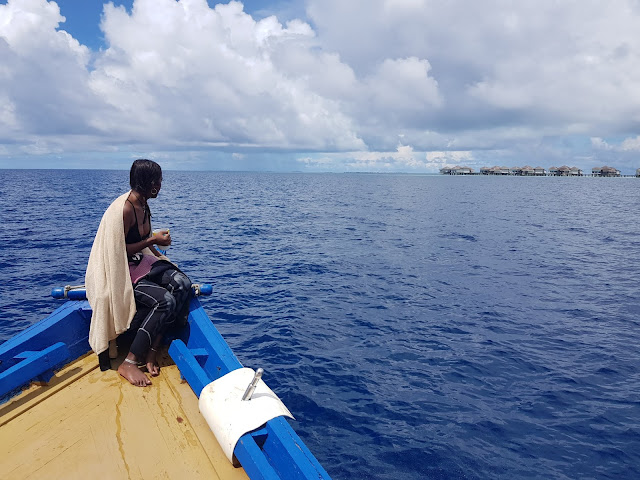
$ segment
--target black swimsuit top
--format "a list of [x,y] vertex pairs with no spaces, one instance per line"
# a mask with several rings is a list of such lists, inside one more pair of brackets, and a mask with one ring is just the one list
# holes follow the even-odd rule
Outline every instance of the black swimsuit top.
[[[137,243],[143,240],[143,238],[140,234],[138,224],[136,209],[132,202],[128,198],[127,201],[131,204],[133,208],[136,221],[131,227],[128,231],[125,237],[125,244],[132,244]],[[147,218],[147,211],[145,208],[145,213],[143,219],[143,229]],[[151,231],[144,237],[145,239],[150,235]],[[149,214],[150,217],[150,211]]]

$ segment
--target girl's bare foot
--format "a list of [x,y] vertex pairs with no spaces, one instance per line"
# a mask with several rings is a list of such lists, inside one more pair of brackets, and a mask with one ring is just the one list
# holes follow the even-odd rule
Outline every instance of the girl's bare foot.
[[150,348],[147,354],[146,360],[146,364],[147,370],[152,377],[158,376],[160,372],[160,367],[158,363],[156,358],[157,350]]
[[144,387],[152,384],[151,380],[138,368],[137,362],[127,357],[121,364],[118,368],[118,373],[130,382],[134,386]]

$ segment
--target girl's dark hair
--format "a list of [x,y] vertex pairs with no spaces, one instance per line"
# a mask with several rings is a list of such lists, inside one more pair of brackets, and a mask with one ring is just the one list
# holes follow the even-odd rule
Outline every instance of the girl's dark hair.
[[144,194],[146,194],[152,190],[154,182],[156,185],[162,181],[162,171],[160,165],[151,160],[145,159],[138,159],[133,162],[130,172],[130,184],[131,188]]

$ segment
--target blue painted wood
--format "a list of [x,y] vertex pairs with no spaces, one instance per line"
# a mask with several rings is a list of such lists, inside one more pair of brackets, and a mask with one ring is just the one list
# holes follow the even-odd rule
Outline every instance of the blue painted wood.
[[70,353],[68,348],[63,342],[59,342],[39,352],[32,352],[24,358],[19,355],[15,356],[21,361],[0,374],[0,397],[28,383],[33,379],[38,377],[42,381],[48,381],[53,374],[54,370],[60,367],[70,359]]
[[14,356],[14,359],[21,360],[29,358],[29,357],[39,353],[41,352],[35,351],[24,351]]
[[[234,451],[234,455],[252,480],[262,479],[305,480],[312,479],[331,480],[328,474],[283,417],[270,420],[265,426],[242,436]],[[202,308],[198,299],[193,299],[191,306],[189,320],[189,331],[185,341],[174,340],[168,352],[198,397],[207,384],[242,366]]]
[[206,349],[202,348],[198,348],[196,349],[192,349],[191,352],[196,360],[197,360],[200,366],[203,366],[206,362],[208,360],[209,354]]
[[[252,480],[281,480],[269,463],[251,435],[246,433],[238,442],[234,451],[234,455],[238,460]],[[177,339],[172,342],[169,348],[169,354],[176,364],[196,395],[199,397],[203,389],[212,381],[194,356],[192,351],[186,346],[182,340]]]
[[214,326],[210,319],[202,308],[198,299],[192,299],[192,309],[190,313],[190,328],[189,337],[186,342],[187,346],[192,350],[202,348],[208,352],[209,356],[203,366],[212,381],[235,369],[242,368],[242,365],[235,356],[229,346]]
[[234,450],[234,455],[242,466],[251,480],[279,480],[286,477],[280,477],[269,462],[250,434],[245,434],[239,440]]
[[329,475],[295,432],[285,418],[279,417],[269,421],[266,425],[267,437],[262,448],[266,456],[271,459],[271,463],[283,479],[330,479]]
[[70,300],[85,300],[87,299],[86,294],[86,289],[82,288],[84,289],[77,289],[71,290],[67,292],[67,298]]
[[264,426],[262,427],[257,429],[250,432],[250,434],[253,438],[257,445],[261,448],[263,447],[268,435],[268,433],[265,427]]
[[168,352],[171,357],[180,370],[181,374],[187,381],[198,398],[205,386],[212,382],[197,360],[189,349],[182,340],[177,339],[172,342],[169,348]]
[[[76,300],[78,301],[87,299],[86,294],[86,288],[82,287],[66,290],[65,287],[56,287],[51,290],[51,297],[58,299],[62,299],[66,297],[70,300]],[[208,296],[212,294],[213,288],[211,284],[199,284],[192,287],[194,294]]]
[[4,372],[20,361],[15,356],[25,351],[41,351],[57,342],[63,342],[68,346],[72,360],[86,353],[91,349],[88,342],[88,335],[91,316],[91,312],[88,302],[66,302],[44,319],[34,324],[0,345],[0,373]]

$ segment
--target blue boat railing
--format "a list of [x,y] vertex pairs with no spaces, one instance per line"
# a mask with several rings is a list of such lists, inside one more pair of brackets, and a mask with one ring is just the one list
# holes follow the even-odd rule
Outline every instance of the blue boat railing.
[[[87,300],[85,285],[73,286],[68,285],[63,287],[56,287],[51,290],[51,296],[56,299],[83,300]],[[193,284],[192,288],[194,295],[198,296],[203,295],[207,296],[212,294],[213,288],[211,284],[202,283],[204,284]]]
[[88,340],[91,312],[88,301],[66,302],[44,319],[32,325],[0,345],[0,403],[4,402],[20,391],[18,390],[32,381],[47,382],[53,375],[55,371],[70,361],[87,353],[90,349]]
[[[235,446],[234,455],[252,480],[278,480],[330,479],[329,475],[286,420],[281,416],[267,422],[263,427],[243,435]],[[198,398],[206,385],[232,371],[243,367],[201,307],[198,299],[193,299],[191,307],[188,339],[174,339],[169,348],[169,354]]]
[[45,383],[49,381],[54,374],[55,370],[67,363],[72,358],[68,347],[64,342],[58,342],[42,350],[34,351],[23,351],[13,356],[15,364],[7,369],[0,373],[0,397],[12,391],[33,380]]

